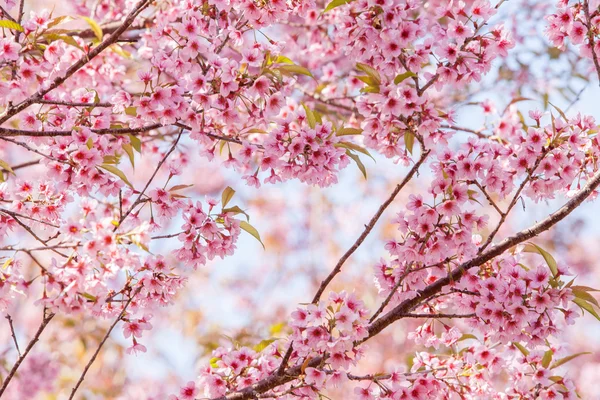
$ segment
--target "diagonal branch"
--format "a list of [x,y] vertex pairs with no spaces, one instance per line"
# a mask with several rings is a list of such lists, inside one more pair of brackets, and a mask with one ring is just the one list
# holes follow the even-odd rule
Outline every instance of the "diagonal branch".
[[[3,383],[2,387],[0,389],[0,398],[7,388],[9,383],[28,354],[34,346],[39,340],[39,338],[46,327],[55,314],[51,313],[44,316],[41,324],[38,329],[33,338],[29,343],[23,354],[19,357],[13,367],[10,371]],[[44,315],[46,311],[44,308]]]
[[552,227],[567,216],[585,200],[589,197],[592,193],[600,184],[600,172],[597,172],[584,188],[573,197],[561,208],[540,222],[511,236],[472,259],[462,264],[456,268],[447,276],[438,280],[426,287],[415,297],[403,302],[387,313],[372,323],[369,327],[369,338],[375,336],[385,328],[412,310],[424,301],[441,291],[443,288],[461,279],[465,272],[470,269],[481,265],[500,255],[509,249],[536,236]]
[[74,74],[82,68],[89,62],[107,48],[118,40],[119,36],[131,26],[135,19],[151,2],[151,0],[141,0],[134,6],[133,10],[129,13],[120,27],[118,28],[95,48],[91,51],[83,56],[74,64],[61,76],[56,78],[44,89],[40,90],[25,100],[13,107],[7,109],[5,115],[0,117],[0,124],[4,123],[12,117],[42,99],[44,95],[50,92],[58,87]]
[[340,259],[329,275],[323,280],[314,297],[312,303],[318,302],[323,292],[336,275],[340,272],[344,263],[358,248],[361,245],[372,230],[383,213],[392,202],[398,194],[412,178],[431,152],[423,149],[420,159],[414,165],[402,181],[394,189],[388,198],[379,208],[355,242]]
[[95,360],[104,344],[108,339],[112,331],[125,314],[128,307],[134,298],[139,292],[141,290],[141,286],[130,297],[125,305],[122,310],[109,328],[102,340],[99,344],[96,350],[86,365],[78,381],[72,391],[69,397],[69,400],[73,399],[76,392],[82,383],[89,369]]

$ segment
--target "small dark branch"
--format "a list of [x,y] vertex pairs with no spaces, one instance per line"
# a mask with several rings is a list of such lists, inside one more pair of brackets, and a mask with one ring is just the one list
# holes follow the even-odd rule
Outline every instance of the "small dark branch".
[[44,316],[41,324],[38,329],[33,338],[29,343],[24,352],[17,360],[13,367],[10,371],[3,383],[2,387],[0,389],[0,396],[1,398],[11,380],[13,378],[19,367],[34,346],[39,340],[42,333],[50,321],[54,317],[53,313],[46,315],[46,311],[44,308]]
[[3,140],[14,144],[22,147],[28,150],[44,157],[53,161],[59,162],[62,163],[67,163],[66,161],[58,159],[52,156],[45,154],[38,150],[33,148],[27,144],[25,143],[20,142],[16,140],[5,137],[0,136],[0,140]]
[[[130,215],[134,208],[142,202],[142,198],[145,192],[146,191],[158,172],[169,156],[175,149],[180,139],[184,129],[182,129],[173,144],[169,150],[161,160],[157,166],[154,172],[150,178],[147,182],[144,188],[140,193],[135,201],[130,207],[122,216],[119,221],[120,226],[126,218]],[[119,227],[115,227],[116,230]]]
[[351,247],[340,259],[332,271],[320,285],[311,303],[317,303],[326,288],[333,279],[341,270],[344,263],[359,247],[373,229],[375,225],[383,213],[392,202],[398,194],[412,178],[429,155],[430,151],[428,150],[422,149],[422,153],[420,158],[417,162],[411,169],[402,182],[397,185],[388,198],[379,208],[366,226],[362,233]]
[[39,158],[38,160],[34,160],[22,163],[11,167],[13,171],[16,170],[39,164],[41,160]]
[[588,30],[588,36],[590,43],[591,51],[594,64],[598,77],[600,85],[600,63],[597,55],[595,49],[595,35],[593,31],[593,26],[591,20],[590,12],[589,7],[589,1],[585,0],[584,3],[584,7],[583,7],[586,19],[586,26]]
[[411,271],[412,264],[410,264],[405,272],[398,278],[398,282],[396,283],[387,297],[370,319],[369,322],[370,323],[374,321],[378,315],[380,315],[396,293],[398,289],[402,284],[404,280],[410,273],[415,271]]
[[482,187],[480,183],[476,180],[472,180],[467,182],[468,183],[473,184],[479,188],[482,193],[486,198],[488,200],[489,204],[493,206],[500,216],[504,216],[504,213],[498,206],[487,192],[484,187]]
[[466,314],[442,314],[444,313],[438,314],[418,314],[409,313],[401,315],[401,318],[423,318],[427,319],[430,318],[434,319],[447,318],[451,319],[456,318],[471,318],[476,317],[476,313]]
[[488,237],[486,241],[479,249],[479,253],[486,249],[491,243],[508,216],[511,211],[517,203],[519,198],[522,191],[530,180],[541,162],[549,152],[551,148],[546,148],[543,152],[537,159],[534,165],[528,173],[527,177],[523,181],[520,185],[510,203],[506,211],[500,214],[501,216],[499,221],[495,228]]
[[436,82],[439,77],[439,74],[435,74],[424,86],[417,90],[419,96],[420,96],[432,85]]
[[21,357],[21,354],[17,339],[15,334],[12,317],[11,316],[10,314],[7,314],[5,318],[8,320],[9,326],[11,331],[11,335],[13,339],[16,349],[18,353],[19,357]]
[[290,345],[287,350],[277,371],[277,375],[281,375],[285,372],[285,368],[287,368],[287,365],[293,351],[293,343],[290,343]]
[[[16,129],[12,129],[0,127],[0,137],[24,136],[37,137],[47,137],[70,136],[72,135],[73,130],[43,131],[36,131]],[[114,135],[137,134],[164,127],[162,124],[154,124],[137,128],[91,129],[92,132],[101,135]]]
[[485,139],[489,137],[481,132],[481,131],[468,128],[451,125],[442,125],[441,128],[445,129],[449,129],[451,130],[465,132],[473,134],[480,138]]
[[0,212],[4,213],[14,218],[14,216],[18,216],[18,217],[30,220],[56,228],[59,228],[59,226],[54,224],[37,219],[8,210],[0,208]]
[[94,362],[102,348],[104,344],[108,339],[112,331],[125,314],[128,307],[134,298],[139,292],[142,288],[140,286],[133,294],[129,299],[117,317],[113,322],[95,351],[91,358],[86,365],[80,377],[72,391],[68,399],[71,400],[74,398],[76,392],[82,383],[89,369]]
[[0,7],[0,11],[3,17],[12,22],[17,22],[1,5]]
[[[220,140],[238,144],[243,144],[242,141],[236,138],[223,136],[216,135],[209,133],[204,133],[204,134],[212,139],[216,140]],[[191,127],[177,121],[174,125],[181,128],[190,131],[194,130]]]
[[75,107],[101,107],[108,108],[113,106],[109,103],[102,102],[96,103],[73,102],[60,101],[58,100],[50,100],[40,99],[35,102],[41,104],[55,105]]
[[186,233],[183,231],[181,232],[176,233],[172,234],[169,234],[157,236],[154,236],[149,239],[153,240],[162,239],[168,238],[171,238],[179,236],[182,233]]

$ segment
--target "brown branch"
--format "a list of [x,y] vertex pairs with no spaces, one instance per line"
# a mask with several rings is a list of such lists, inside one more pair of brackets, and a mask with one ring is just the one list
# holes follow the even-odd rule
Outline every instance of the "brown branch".
[[14,329],[13,322],[12,318],[10,314],[7,314],[5,318],[8,320],[9,326],[11,331],[11,335],[13,339],[17,352],[20,358],[21,354],[20,349],[18,343],[15,333]]
[[0,7],[0,11],[4,17],[12,22],[17,22],[1,5]]
[[114,31],[114,32],[91,51],[83,56],[65,72],[65,74],[53,80],[45,89],[41,89],[33,95],[15,106],[8,108],[5,114],[0,119],[0,124],[4,123],[14,116],[39,100],[45,95],[58,87],[79,70],[108,47],[116,42],[120,35],[124,32],[131,26],[135,19],[151,2],[150,0],[141,0],[135,6],[125,19],[121,26]]
[[56,100],[51,100],[41,99],[36,101],[38,104],[57,105],[75,107],[99,107],[108,108],[113,106],[109,103],[103,102],[94,103],[76,102],[72,102]]
[[549,152],[552,148],[550,147],[544,149],[541,155],[537,159],[533,167],[528,171],[528,175],[521,183],[509,205],[506,211],[500,213],[500,219],[498,223],[495,228],[488,237],[484,244],[479,248],[479,254],[489,246],[508,216],[510,212],[516,204],[519,198],[522,191],[531,179],[535,171],[541,162]]
[[420,314],[409,313],[401,315],[401,318],[424,318],[426,319],[431,318],[435,319],[446,318],[450,319],[455,318],[471,318],[476,317],[476,313],[466,314],[442,314],[444,313],[436,314]]
[[466,271],[470,269],[481,265],[500,255],[509,249],[536,236],[552,227],[567,216],[585,200],[600,184],[600,172],[598,172],[584,187],[561,208],[540,222],[509,237],[481,254],[457,267],[447,276],[436,281],[420,291],[418,295],[401,303],[389,312],[372,323],[368,328],[369,332],[368,338],[375,336],[386,327],[406,314],[416,307],[418,304],[441,291],[444,287],[454,282],[459,281]]
[[128,300],[123,309],[111,325],[102,340],[99,344],[96,350],[86,365],[80,377],[72,391],[69,397],[69,400],[72,400],[76,392],[81,384],[82,384],[89,369],[97,357],[101,349],[113,330],[117,324],[123,317],[128,307],[132,301],[134,297],[138,294],[142,287],[139,287]]
[[488,137],[488,136],[484,134],[479,130],[475,130],[470,128],[462,127],[451,125],[442,125],[441,128],[446,129],[450,129],[456,131],[460,131],[470,133],[475,135],[480,138],[485,139],[489,138]]
[[[0,389],[0,396],[1,398],[12,378],[13,378],[19,367],[33,347],[39,340],[39,338],[46,327],[55,314],[51,313],[44,316],[41,324],[38,329],[33,338],[29,343],[23,354],[19,357],[13,367],[10,371],[3,383],[2,387]],[[46,311],[44,308],[44,315]]]
[[[462,264],[451,272],[448,276],[440,279],[424,288],[416,297],[403,302],[386,314],[375,321],[368,327],[369,335],[358,344],[365,342],[379,333],[398,319],[417,314],[409,313],[423,301],[435,295],[448,285],[459,280],[468,269],[482,265],[497,256],[516,245],[532,238],[549,229],[567,216],[585,200],[600,184],[600,172],[598,172],[583,189],[568,201],[565,205],[542,221],[527,229],[521,231],[474,258]],[[282,374],[273,374],[257,383],[238,392],[216,398],[212,400],[248,400],[256,398],[257,394],[262,393],[294,380],[302,373],[303,366],[299,365],[288,369]],[[305,367],[317,367],[325,360],[324,356],[313,358]]]
[[583,10],[584,8],[584,12],[586,19],[586,26],[588,30],[588,38],[590,42],[592,57],[597,74],[598,75],[599,83],[600,85],[600,63],[597,55],[595,49],[595,41],[594,36],[589,7],[589,1],[585,0]]
[[358,248],[361,245],[372,230],[383,213],[392,202],[405,185],[409,182],[430,153],[430,150],[423,150],[420,158],[417,162],[410,170],[401,183],[396,186],[388,198],[379,208],[355,242],[340,259],[329,275],[323,280],[314,297],[311,303],[317,303],[325,289],[333,279],[341,270],[344,263]]
[[[154,172],[150,178],[147,182],[143,190],[139,194],[137,198],[131,206],[122,216],[119,221],[119,227],[130,214],[136,206],[142,202],[142,198],[144,194],[160,169],[169,156],[175,149],[180,139],[184,129],[182,129],[173,144],[169,150],[161,160],[157,166]],[[117,229],[118,225],[114,228]]]
[[[0,127],[0,137],[24,136],[37,137],[47,137],[70,136],[72,135],[73,130],[42,131],[35,131]],[[159,123],[137,128],[118,128],[96,129],[91,129],[92,132],[101,135],[107,135],[109,134],[114,135],[137,134],[160,128],[165,126]]]

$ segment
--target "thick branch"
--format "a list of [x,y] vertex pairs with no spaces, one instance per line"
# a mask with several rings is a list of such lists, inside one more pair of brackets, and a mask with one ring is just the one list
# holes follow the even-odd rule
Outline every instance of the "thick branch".
[[500,255],[512,247],[532,238],[549,229],[567,216],[585,200],[600,184],[600,172],[597,172],[584,188],[568,201],[565,205],[542,221],[507,238],[476,257],[462,264],[456,268],[447,276],[438,280],[421,291],[418,296],[403,302],[389,312],[372,323],[369,327],[369,337],[375,336],[392,323],[411,311],[418,305],[430,297],[438,293],[445,287],[461,279],[465,272],[470,269],[481,265]]

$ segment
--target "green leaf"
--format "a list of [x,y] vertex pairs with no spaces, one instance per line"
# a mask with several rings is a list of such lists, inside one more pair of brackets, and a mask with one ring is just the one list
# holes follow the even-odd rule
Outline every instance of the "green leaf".
[[128,135],[129,139],[132,146],[138,153],[141,153],[141,146],[142,144],[140,139],[136,136],[129,134]]
[[175,191],[176,191],[184,189],[191,187],[193,187],[193,184],[184,184],[180,185],[175,185],[167,190],[170,192]]
[[590,352],[581,352],[563,358],[558,360],[550,366],[550,370],[558,367],[582,355],[593,354]]
[[512,99],[504,109],[502,114],[505,114],[509,107],[513,104],[524,101],[530,101],[534,99],[523,97],[517,97],[513,99]]
[[14,171],[8,163],[0,159],[0,167],[10,173],[14,175],[15,175],[15,173]]
[[528,356],[529,354],[529,352],[524,346],[517,342],[512,342],[512,343],[524,356]]
[[276,338],[270,338],[272,339],[267,339],[263,340],[259,343],[257,345],[253,346],[253,350],[257,352],[261,352],[262,351],[268,346],[277,340]]
[[65,16],[60,16],[53,19],[47,24],[47,28],[51,28],[58,25],[63,22],[67,22],[68,21],[73,20],[73,18],[67,15],[63,15]]
[[568,121],[567,117],[563,111],[558,107],[552,103],[550,102],[548,102],[552,107],[556,109],[561,116],[565,122]]
[[235,193],[235,190],[234,190],[229,186],[225,188],[222,194],[222,207],[224,208],[233,197]]
[[8,260],[7,258],[3,264],[2,268],[3,270],[7,268],[13,261],[13,258],[8,258]]
[[284,328],[286,327],[286,323],[285,322],[281,322],[273,325],[269,328],[269,332],[273,335],[275,335],[281,333]]
[[91,29],[97,38],[101,41],[103,36],[103,32],[102,29],[98,23],[92,19],[88,17],[83,16],[82,19],[83,19],[90,25]]
[[248,222],[250,220],[249,215],[238,206],[232,206],[234,207],[225,208],[221,211],[224,213],[232,213],[235,215],[240,214],[240,213],[245,215],[247,219]]
[[596,311],[593,307],[593,305],[582,299],[576,298],[572,301],[576,304],[580,306],[583,310],[587,311],[597,319],[600,321],[600,317]]
[[217,357],[212,357],[209,362],[211,367],[214,368],[218,368],[218,366],[217,362],[221,360],[221,359]]
[[336,132],[336,136],[356,135],[361,135],[363,131],[362,129],[358,128],[341,128]]
[[294,62],[290,59],[287,57],[280,55],[275,59],[275,63],[283,64],[287,64],[294,65]]
[[135,167],[134,159],[134,155],[133,148],[130,144],[126,143],[125,142],[122,146],[123,149],[126,153],[127,154],[129,159],[132,166],[133,167]]
[[572,287],[572,292],[575,297],[586,301],[595,305],[600,308],[600,304],[599,304],[597,299],[589,293],[587,291],[580,289],[577,287]]
[[48,42],[52,42],[58,40],[60,40],[66,43],[83,51],[83,49],[79,44],[74,38],[70,36],[47,32],[42,36],[45,37]]
[[290,65],[286,64],[274,68],[272,69],[278,70],[282,73],[288,74],[288,75],[292,74],[299,75],[305,75],[314,78],[314,77],[311,72],[307,68],[297,65]]
[[473,339],[478,340],[478,339],[475,335],[471,334],[464,334],[457,340],[460,341],[471,339]]
[[307,119],[307,121],[311,129],[315,129],[317,121],[315,115],[312,110],[305,105],[303,103],[303,107],[305,111]]
[[324,13],[325,13],[335,8],[349,3],[355,0],[333,0],[327,5],[323,12]]
[[245,221],[241,221],[240,224],[240,228],[244,230],[253,236],[260,242],[263,247],[264,250],[266,248],[265,247],[260,237],[260,235],[256,229],[251,225]]
[[137,116],[137,107],[131,106],[132,107],[128,107],[124,110],[126,115],[133,116]]
[[378,86],[378,83],[372,77],[368,76],[356,76],[356,78],[370,86]]
[[396,84],[398,84],[402,82],[406,79],[410,77],[414,77],[418,76],[414,73],[410,71],[407,71],[406,73],[400,74],[395,77],[394,82]]
[[94,302],[98,299],[94,296],[86,292],[80,294],[85,298]]
[[367,179],[367,175],[365,166],[364,165],[360,159],[359,156],[353,153],[349,150],[346,150],[346,154],[356,163],[359,169],[362,173],[365,179]]
[[114,44],[109,47],[114,51],[114,52],[122,57],[127,59],[131,59],[132,58],[131,53],[125,50],[120,46],[116,44]]
[[540,247],[532,243],[527,243],[523,250],[525,252],[536,253],[540,254],[544,258],[554,277],[558,276],[558,269],[557,264],[555,260],[551,254],[544,250]]
[[349,142],[342,141],[335,144],[334,143],[334,147],[340,147],[357,151],[368,156],[375,161],[375,160],[371,154],[364,148],[356,144]]
[[356,63],[356,68],[364,72],[370,77],[373,79],[376,84],[376,85],[380,85],[381,81],[381,78],[379,72],[375,69],[368,65],[361,63]]
[[360,92],[363,93],[380,93],[380,86],[378,85],[374,85],[376,86],[368,86],[360,89]]
[[113,165],[107,164],[103,164],[99,166],[99,167],[104,169],[109,172],[117,176],[127,185],[133,189],[133,186],[129,181],[123,172],[115,166]]
[[410,132],[406,132],[404,135],[404,139],[406,148],[412,155],[414,143],[415,138],[414,134]]
[[544,368],[548,368],[552,360],[553,352],[551,349],[545,352],[543,357],[541,363]]
[[6,28],[22,32],[24,31],[23,27],[19,24],[15,22],[8,20],[0,20],[0,28]]

